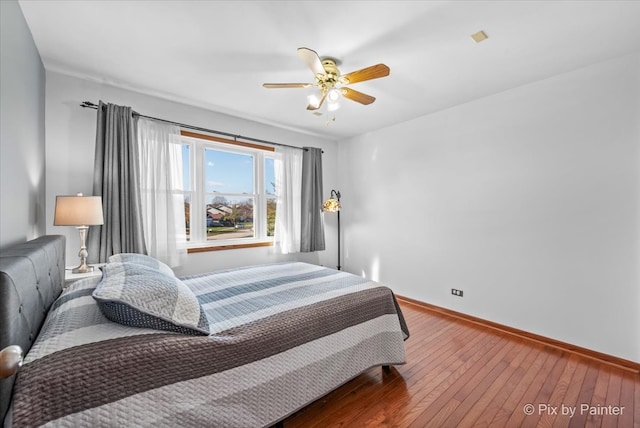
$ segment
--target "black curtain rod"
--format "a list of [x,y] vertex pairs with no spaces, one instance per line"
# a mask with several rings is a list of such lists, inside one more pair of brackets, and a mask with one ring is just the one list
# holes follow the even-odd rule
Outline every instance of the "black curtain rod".
[[[185,128],[221,135],[234,138],[235,140],[239,139],[272,145],[292,148],[302,150],[308,150],[303,148],[280,143],[277,143],[269,141],[253,138],[240,135],[223,132],[195,126],[149,116],[143,115],[134,111],[132,114],[145,118],[179,126]],[[98,105],[91,102],[85,101],[79,105],[84,108],[98,109]]]

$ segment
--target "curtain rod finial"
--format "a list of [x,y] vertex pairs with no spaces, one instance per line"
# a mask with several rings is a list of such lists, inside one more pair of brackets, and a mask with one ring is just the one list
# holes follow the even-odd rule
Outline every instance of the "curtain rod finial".
[[98,105],[88,101],[84,101],[79,105],[82,107],[88,108],[92,108],[97,109],[98,107]]

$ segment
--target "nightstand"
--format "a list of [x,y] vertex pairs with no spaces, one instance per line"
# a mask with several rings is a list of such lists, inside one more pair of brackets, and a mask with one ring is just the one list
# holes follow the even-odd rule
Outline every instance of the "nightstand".
[[82,273],[72,273],[73,266],[65,269],[65,287],[67,287],[72,283],[81,279],[97,276],[98,277],[102,276],[102,272],[99,268],[105,264],[103,262],[98,264],[92,264],[88,266],[94,266],[94,270],[92,272]]

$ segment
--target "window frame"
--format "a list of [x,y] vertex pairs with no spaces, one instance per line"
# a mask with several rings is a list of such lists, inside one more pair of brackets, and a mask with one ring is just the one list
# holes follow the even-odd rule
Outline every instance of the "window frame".
[[[187,253],[267,246],[274,246],[274,236],[268,236],[267,201],[265,169],[266,158],[275,158],[275,148],[252,143],[243,142],[195,132],[181,130],[181,139],[183,144],[189,144],[190,167],[189,176],[189,190],[181,190],[181,195],[190,195],[190,241],[187,241]],[[254,213],[253,217],[254,238],[243,238],[212,240],[206,240],[206,227],[205,198],[207,193],[205,187],[204,154],[206,148],[253,156],[254,162],[253,169],[254,193],[248,197],[254,198]]]

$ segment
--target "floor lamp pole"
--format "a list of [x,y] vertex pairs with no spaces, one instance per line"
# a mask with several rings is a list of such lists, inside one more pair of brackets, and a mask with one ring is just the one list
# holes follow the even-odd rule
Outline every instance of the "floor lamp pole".
[[340,270],[341,270],[341,264],[340,266],[341,258],[341,248],[340,241],[341,237],[340,228],[340,211],[337,212],[338,232],[338,262],[337,269]]
[[337,253],[338,257],[337,270],[341,270],[341,243],[340,216],[340,212],[341,208],[340,203],[340,199],[341,195],[340,192],[332,189],[331,191],[330,198],[324,202],[322,209],[326,212],[337,212],[338,232],[338,251]]

